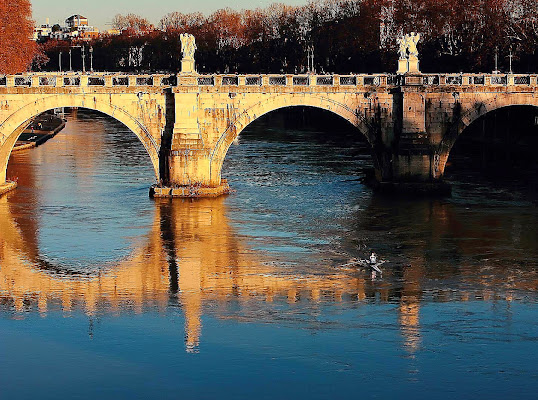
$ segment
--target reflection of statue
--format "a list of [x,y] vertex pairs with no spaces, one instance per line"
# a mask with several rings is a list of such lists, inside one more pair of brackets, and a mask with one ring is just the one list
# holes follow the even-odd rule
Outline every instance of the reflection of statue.
[[195,37],[191,34],[184,33],[180,35],[182,54],[183,52],[183,58],[193,60],[194,58],[194,53],[197,48],[195,42]]

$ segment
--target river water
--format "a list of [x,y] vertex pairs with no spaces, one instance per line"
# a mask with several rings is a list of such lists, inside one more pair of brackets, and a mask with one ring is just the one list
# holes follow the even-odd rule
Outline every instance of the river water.
[[[135,136],[115,121],[96,112],[70,112],[66,129],[37,149],[12,154],[7,176],[19,181],[19,189],[0,199],[0,391],[2,399],[113,398],[301,398],[322,399],[352,396],[368,398],[536,398],[538,339],[538,209],[523,192],[494,186],[463,174],[453,176],[454,192],[450,199],[422,200],[376,195],[361,182],[366,168],[372,167],[364,143],[345,131],[286,128],[268,118],[250,127],[230,150],[222,173],[237,192],[217,199],[149,200],[148,189],[155,179],[149,158]],[[387,261],[382,274],[343,265],[353,258],[367,257],[372,250]]]

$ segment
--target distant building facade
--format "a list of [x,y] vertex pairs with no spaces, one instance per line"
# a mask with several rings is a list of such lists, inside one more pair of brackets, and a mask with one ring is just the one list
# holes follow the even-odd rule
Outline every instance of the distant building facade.
[[84,40],[88,41],[99,37],[99,30],[96,28],[88,24],[88,19],[80,14],[75,14],[65,20],[65,25],[63,26],[58,25],[50,26],[48,17],[46,23],[46,24],[34,28],[34,32],[33,39],[40,42],[43,42],[50,39],[59,40]]
[[49,39],[51,34],[52,34],[52,28],[49,24],[49,19],[47,18],[45,24],[35,27],[33,33],[33,40],[38,41],[45,41]]
[[70,17],[65,20],[66,26],[70,28],[76,28],[84,26],[88,26],[88,19],[80,14],[77,14]]

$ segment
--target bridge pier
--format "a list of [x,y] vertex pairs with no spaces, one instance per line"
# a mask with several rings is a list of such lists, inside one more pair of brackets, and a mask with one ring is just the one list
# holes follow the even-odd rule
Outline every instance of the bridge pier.
[[179,150],[175,148],[168,157],[169,177],[169,181],[161,185],[155,185],[150,190],[151,197],[216,197],[230,192],[229,186],[226,180],[220,178],[220,175],[212,177],[211,170],[211,163],[209,150],[204,149],[186,148]]
[[153,186],[150,190],[151,197],[215,197],[230,192],[229,186],[226,181],[222,182],[220,174],[212,173],[211,158],[211,148],[205,145],[200,129],[200,102],[198,78],[197,74],[189,73],[180,73],[178,77],[178,86],[173,88],[173,110],[167,110],[168,118],[173,116],[174,120],[169,150],[161,151],[160,157],[166,157],[166,162],[160,164],[167,166],[166,179],[162,179],[162,184]]
[[450,186],[442,180],[443,165],[437,150],[443,133],[446,128],[443,118],[429,118],[430,101],[422,83],[422,76],[406,76],[410,85],[402,85],[392,90],[393,100],[393,125],[389,137],[384,139],[378,158],[381,162],[376,172],[376,181],[370,180],[375,189],[385,192],[395,192],[413,194],[438,194],[443,195],[450,194]]

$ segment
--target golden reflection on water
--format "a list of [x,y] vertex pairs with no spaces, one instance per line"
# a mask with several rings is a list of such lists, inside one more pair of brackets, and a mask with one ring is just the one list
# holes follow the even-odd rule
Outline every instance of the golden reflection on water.
[[[37,236],[39,229],[39,212],[34,210],[31,218],[19,225],[9,202],[11,194],[0,198],[0,305],[7,306],[17,317],[36,310],[44,316],[49,312],[59,310],[67,315],[74,310],[82,310],[89,316],[103,314],[118,315],[124,312],[142,313],[148,309],[164,311],[171,305],[179,305],[185,316],[185,344],[188,351],[195,351],[200,342],[203,312],[210,312],[225,316],[227,302],[236,300],[243,305],[251,301],[260,304],[282,301],[292,304],[305,301],[312,305],[329,301],[365,301],[378,298],[382,302],[397,302],[398,321],[405,348],[409,353],[415,353],[421,344],[420,310],[426,288],[422,287],[426,276],[445,278],[456,274],[471,287],[469,291],[458,289],[457,300],[490,299],[497,297],[499,287],[504,288],[503,297],[510,302],[512,289],[535,290],[538,286],[538,273],[526,270],[526,279],[517,279],[518,269],[501,270],[484,264],[478,272],[475,266],[457,265],[457,272],[428,270],[424,249],[436,249],[444,244],[444,237],[475,238],[458,242],[458,250],[462,255],[475,254],[477,246],[490,251],[492,240],[503,241],[510,232],[521,231],[502,224],[508,221],[495,215],[483,216],[476,224],[461,224],[466,215],[459,215],[450,204],[435,202],[429,208],[420,203],[414,204],[408,214],[414,217],[405,231],[424,231],[428,234],[423,246],[415,244],[406,254],[411,264],[395,272],[387,268],[383,281],[352,269],[339,269],[332,266],[320,266],[319,273],[305,273],[301,266],[286,267],[269,259],[267,255],[249,248],[246,239],[237,233],[228,219],[225,198],[164,201],[155,201],[152,228],[129,256],[112,264],[84,271],[48,265],[42,261]],[[102,127],[90,125],[95,130],[86,135],[65,135],[63,144],[70,150],[79,149],[73,158],[81,188],[92,190],[90,174],[98,160],[88,149],[103,148]],[[31,187],[31,196],[39,196],[40,184],[35,183],[33,168],[16,168],[17,174],[26,187]],[[534,248],[534,236],[521,234],[513,240],[525,248]],[[375,198],[369,208],[380,208],[387,219],[386,210],[393,210],[392,205]],[[43,165],[56,169],[54,153],[38,152],[45,159]],[[443,289],[434,293],[438,300],[443,301]],[[486,232],[468,232],[469,228]],[[395,285],[400,293],[395,297]]]
[[[394,299],[390,283],[373,279],[369,274],[350,269],[330,268],[319,274],[305,274],[294,268],[280,268],[278,263],[269,262],[263,254],[249,249],[242,237],[236,233],[229,222],[224,198],[188,200],[156,201],[152,228],[143,241],[127,258],[87,273],[74,272],[57,266],[52,269],[38,258],[40,253],[34,234],[38,227],[21,231],[10,211],[9,196],[0,197],[0,224],[2,231],[0,238],[0,301],[11,308],[17,317],[37,309],[44,317],[50,309],[60,310],[67,315],[75,309],[82,310],[89,316],[100,314],[118,315],[125,311],[141,313],[148,309],[164,310],[171,304],[180,305],[185,317],[185,344],[188,351],[195,351],[199,344],[202,330],[201,318],[204,311],[204,304],[224,305],[233,298],[242,303],[284,301],[292,304],[300,300],[314,304],[324,301],[341,302],[344,298],[354,301],[376,298],[384,302]],[[420,310],[424,288],[420,286],[426,274],[424,257],[415,250],[410,256],[412,264],[402,270],[398,312],[398,321],[405,348],[411,354],[417,351],[421,343],[420,326]],[[467,301],[474,298],[488,299],[496,295],[488,280],[474,295],[461,291],[459,301]],[[219,308],[211,307],[211,312],[219,314]],[[469,281],[476,280],[476,276],[469,276]]]
[[[199,343],[204,302],[226,303],[231,298],[247,301],[255,300],[271,302],[277,298],[292,303],[302,298],[314,303],[324,300],[341,301],[344,295],[359,299],[367,298],[368,276],[348,271],[317,275],[298,274],[289,269],[284,272],[275,264],[264,261],[260,255],[248,249],[234,232],[226,216],[225,198],[201,199],[194,201],[156,201],[153,225],[143,245],[133,251],[129,257],[112,266],[106,266],[87,274],[78,273],[56,267],[52,271],[38,259],[39,249],[30,246],[37,240],[27,240],[10,214],[7,196],[0,199],[0,224],[2,231],[0,242],[0,298],[2,303],[10,305],[16,314],[37,310],[45,316],[49,308],[61,309],[67,315],[74,309],[80,309],[90,316],[101,313],[117,315],[125,311],[140,313],[149,308],[165,309],[175,298],[185,313],[186,349],[195,349]],[[381,289],[381,297],[386,299],[388,291]]]

